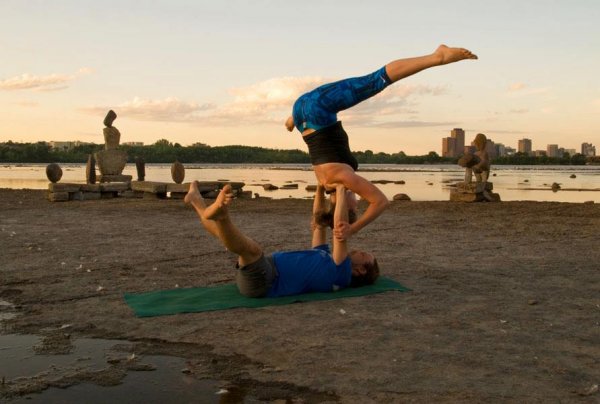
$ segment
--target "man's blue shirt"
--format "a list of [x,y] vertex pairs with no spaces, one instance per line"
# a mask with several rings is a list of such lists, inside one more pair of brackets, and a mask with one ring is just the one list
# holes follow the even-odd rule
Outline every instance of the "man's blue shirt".
[[331,292],[349,286],[352,274],[350,257],[348,257],[339,265],[335,264],[328,245],[324,244],[308,250],[272,253],[273,260],[278,273],[266,297],[286,296],[312,292]]

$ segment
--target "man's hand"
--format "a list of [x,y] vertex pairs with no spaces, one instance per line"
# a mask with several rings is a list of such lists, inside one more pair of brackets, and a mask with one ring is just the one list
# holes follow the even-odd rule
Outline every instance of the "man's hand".
[[345,221],[339,221],[337,224],[336,222],[333,232],[334,237],[341,241],[345,241],[349,239],[352,235],[352,228],[349,222]]

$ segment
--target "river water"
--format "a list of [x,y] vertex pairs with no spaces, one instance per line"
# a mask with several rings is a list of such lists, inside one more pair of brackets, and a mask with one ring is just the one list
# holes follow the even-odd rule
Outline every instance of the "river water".
[[[600,166],[492,166],[492,175],[489,180],[494,183],[494,191],[500,194],[502,201],[530,200],[535,201],[582,202],[590,201],[600,203]],[[296,198],[307,198],[314,194],[305,190],[305,185],[316,184],[310,165],[260,164],[186,164],[185,182],[196,180],[203,181],[226,180],[246,183],[245,190],[278,199],[291,197]],[[423,201],[449,200],[450,184],[462,180],[465,170],[453,165],[374,165],[363,164],[359,173],[369,180],[405,181],[405,184],[376,184],[390,200],[395,194],[404,193],[410,196],[412,200]],[[0,168],[0,188],[26,189],[47,189],[48,183],[45,172],[46,164],[2,164]],[[170,171],[170,164],[146,164],[146,181],[172,182]],[[61,164],[63,176],[60,182],[85,182],[85,164]],[[270,183],[280,187],[290,182],[298,184],[298,189],[281,189],[274,191],[264,191],[261,184]],[[137,178],[135,165],[128,164],[123,173]],[[553,182],[559,183],[562,189],[556,192],[550,190]]]

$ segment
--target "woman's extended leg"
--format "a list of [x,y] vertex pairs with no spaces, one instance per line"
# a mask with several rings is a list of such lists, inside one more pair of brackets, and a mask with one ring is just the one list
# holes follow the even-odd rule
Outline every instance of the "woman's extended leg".
[[192,182],[185,198],[184,202],[192,205],[206,230],[221,241],[226,248],[239,256],[239,265],[243,267],[256,261],[263,255],[262,249],[258,243],[243,234],[231,221],[228,211],[228,206],[231,202],[233,198],[232,190],[230,185],[226,185],[220,192],[217,198],[213,204],[207,206],[199,191],[197,182]]
[[392,83],[412,75],[428,68],[452,63],[467,59],[477,59],[477,56],[466,49],[462,48],[454,48],[444,45],[440,45],[435,52],[429,55],[418,57],[395,60],[389,63],[385,66],[387,75]]

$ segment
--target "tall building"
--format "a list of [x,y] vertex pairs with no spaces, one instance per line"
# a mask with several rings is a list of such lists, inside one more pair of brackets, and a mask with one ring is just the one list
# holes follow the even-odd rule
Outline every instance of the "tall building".
[[495,144],[491,139],[487,139],[486,141],[485,150],[487,152],[490,159],[497,157],[497,154]]
[[594,146],[590,143],[582,143],[581,148],[581,154],[587,157],[592,157],[596,155],[596,151],[595,146]]
[[461,128],[454,128],[451,132],[451,138],[455,139],[455,153],[453,157],[459,157],[463,154],[465,143],[465,133],[463,129]]
[[559,157],[559,148],[557,144],[549,144],[548,143],[546,152],[548,157]]
[[506,155],[506,148],[504,144],[500,143],[496,143],[495,148],[496,156],[501,157]]
[[446,137],[442,139],[442,157],[455,157],[456,151],[456,139],[451,137]]
[[455,128],[451,130],[450,137],[442,138],[442,157],[459,157],[466,153],[465,142],[465,133],[463,129],[459,128]]
[[532,152],[532,143],[531,139],[523,138],[518,141],[518,152],[523,153],[530,155]]

